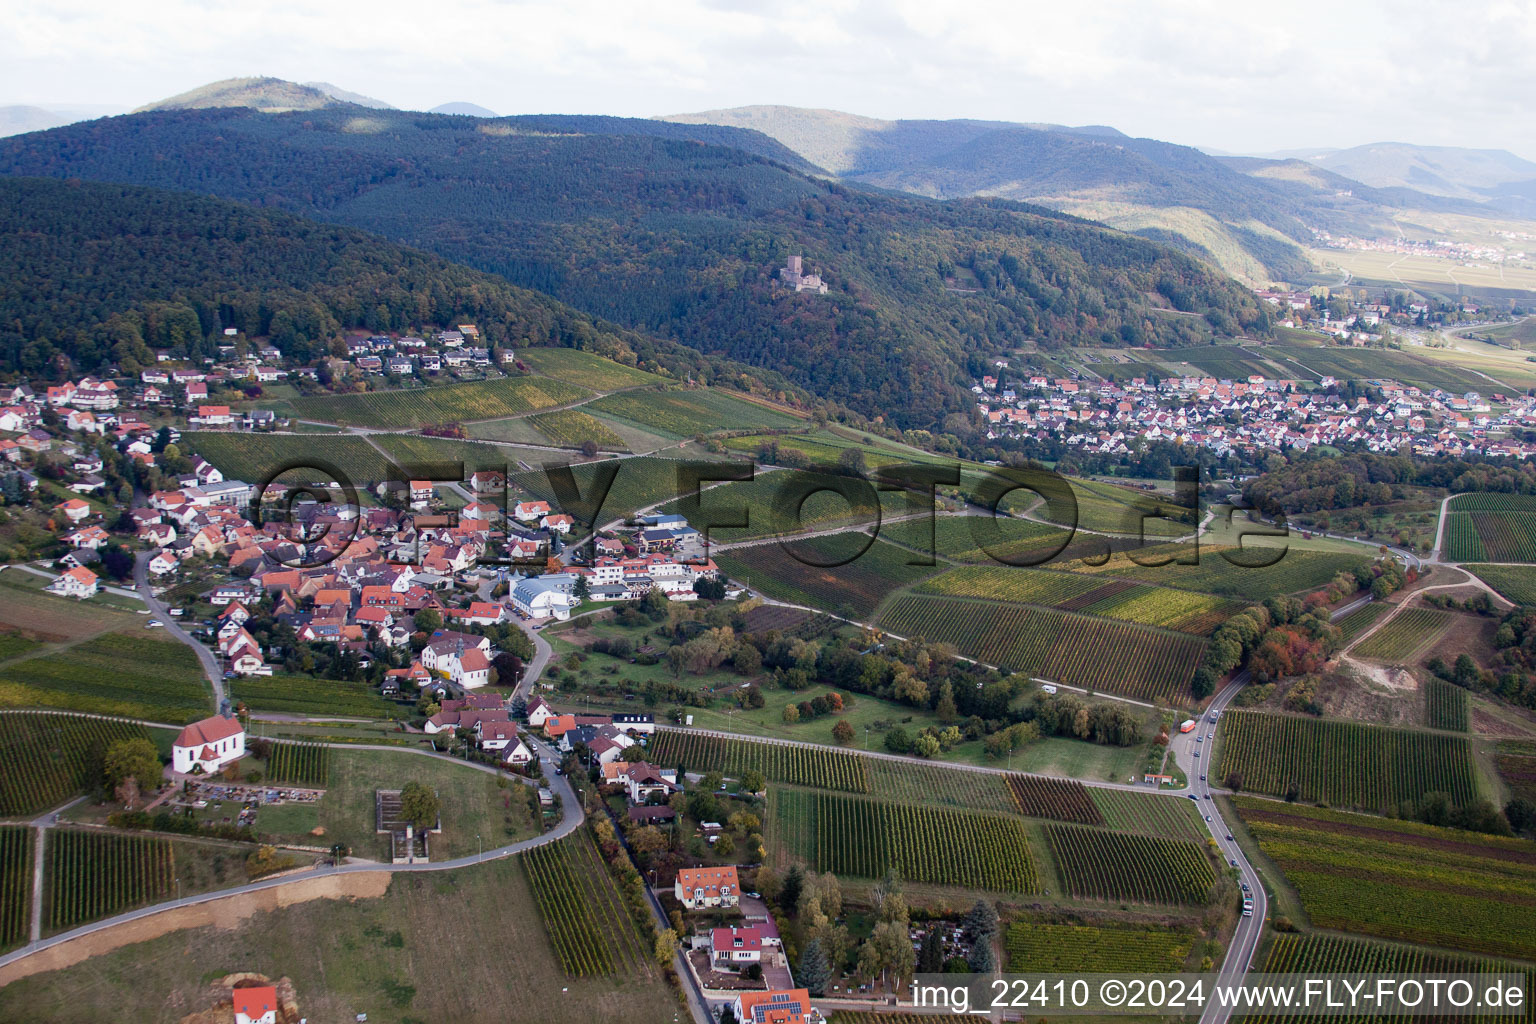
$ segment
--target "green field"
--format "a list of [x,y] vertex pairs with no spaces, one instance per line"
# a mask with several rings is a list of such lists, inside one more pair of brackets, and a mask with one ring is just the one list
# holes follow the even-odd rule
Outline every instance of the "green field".
[[1183,968],[1195,939],[1194,933],[1187,929],[1140,928],[1122,925],[1094,926],[1020,920],[1009,925],[1004,937],[1008,971],[1014,973],[1147,973],[1179,971]]
[[1193,802],[1172,795],[1140,793],[1089,786],[1088,792],[1101,814],[1105,825],[1117,830],[1203,842],[1209,835]]
[[1392,607],[1382,602],[1373,601],[1351,612],[1335,622],[1341,632],[1340,649],[1346,647],[1373,625],[1384,614]]
[[517,377],[401,390],[300,398],[291,401],[299,418],[351,426],[398,428],[501,418],[578,401],[591,395],[585,388],[546,377]]
[[654,390],[608,395],[589,403],[586,407],[591,412],[616,419],[663,436],[681,438],[721,431],[735,431],[768,428],[781,429],[803,426],[804,420],[786,411],[766,406],[718,389],[690,389]]
[[519,350],[517,358],[542,375],[595,391],[604,392],[630,387],[658,384],[664,379],[654,374],[577,349],[565,348],[529,348]]
[[1470,727],[1470,694],[1466,689],[1434,677],[1423,684],[1426,726],[1436,729],[1459,732],[1468,732]]
[[1243,789],[1278,796],[1292,794],[1300,800],[1380,812],[1395,811],[1403,802],[1421,799],[1427,792],[1445,793],[1456,805],[1468,805],[1482,794],[1468,739],[1423,731],[1388,728],[1340,720],[1322,720],[1239,710],[1225,712],[1217,773],[1223,781],[1237,774]]
[[551,946],[567,975],[574,979],[605,975],[618,975],[649,979],[657,974],[648,935],[642,935],[628,911],[606,865],[602,863],[590,834],[584,830],[559,841],[531,850],[520,856]]
[[33,873],[34,837],[31,828],[17,826],[0,826],[0,950],[8,950],[25,942],[29,938]]
[[718,771],[735,779],[748,769],[758,769],[768,781],[819,787],[856,793],[868,793],[871,789],[868,759],[851,752],[830,748],[811,748],[673,731],[660,731],[651,742],[650,755],[653,762],[664,767],[681,767],[690,772]]
[[370,718],[397,718],[406,716],[406,709],[382,697],[368,683],[322,679],[316,677],[275,672],[272,676],[237,677],[229,682],[230,697],[256,711],[292,713],[316,716],[352,716]]
[[882,538],[925,553],[931,553],[960,562],[995,563],[1034,563],[1063,548],[1069,542],[1070,534],[1064,529],[1023,519],[1002,517],[996,520],[996,541],[976,529],[986,518],[977,516],[937,515],[933,520],[917,519],[885,524],[879,533]]
[[1536,567],[1491,565],[1481,564],[1466,564],[1461,567],[1469,570],[1512,602],[1523,605],[1536,605]]
[[[1232,564],[1218,549],[1202,545],[1197,566],[1172,563],[1160,566],[1139,565],[1122,556],[1113,557],[1101,567],[1078,561],[1063,563],[1058,567],[1092,575],[1108,575],[1136,581],[1248,600],[1254,600],[1315,589],[1328,583],[1341,571],[1351,571],[1369,561],[1366,557],[1347,553],[1289,548],[1273,565],[1259,566],[1251,563],[1274,557],[1272,552],[1261,548],[1256,553],[1228,551],[1232,558],[1249,562],[1248,566]],[[1156,552],[1139,552],[1138,557],[1148,561]]]
[[108,714],[178,724],[205,716],[212,706],[208,686],[195,652],[177,641],[155,634],[114,632],[77,643],[65,651],[12,663],[0,670],[0,707],[39,707]]
[[1245,824],[1268,857],[1282,869],[1315,926],[1374,935],[1378,937],[1536,960],[1536,931],[1530,927],[1532,905],[1536,907],[1536,851],[1525,841],[1248,798],[1234,800]]
[[779,600],[811,606],[861,619],[872,614],[882,601],[897,590],[937,572],[937,567],[909,565],[922,557],[886,542],[875,541],[854,559],[842,565],[819,564],[846,559],[871,539],[863,534],[839,534],[806,539],[785,546],[774,541],[715,554],[716,563],[725,574]]
[[1402,610],[1389,622],[1368,636],[1354,647],[1351,653],[1361,657],[1401,663],[1411,662],[1417,654],[1429,648],[1450,628],[1455,619],[1452,614],[1436,609],[1416,607]]
[[1038,884],[1026,831],[1018,818],[917,805],[888,803],[867,798],[785,788],[770,790],[770,810],[774,831],[794,855],[806,861],[814,870],[879,879],[892,867],[909,881],[1020,893],[1036,892]]
[[872,794],[890,800],[913,803],[937,803],[970,809],[1008,813],[1017,809],[1002,775],[958,770],[943,766],[914,761],[897,762],[881,758],[869,758],[867,764]]
[[1204,652],[1204,643],[1197,639],[1129,624],[1042,608],[965,599],[907,595],[898,598],[880,613],[879,624],[899,636],[953,643],[962,653],[996,666],[1061,683],[1115,693],[1146,700],[1175,700],[1187,693],[1188,681]]
[[1471,390],[1482,392],[1489,389],[1491,383],[1484,377],[1450,364],[1403,351],[1373,349],[1369,350],[1339,347],[1311,347],[1275,345],[1266,350],[1279,358],[1294,360],[1319,375],[1333,376],[1342,380],[1390,379],[1427,388],[1441,388],[1459,393]]

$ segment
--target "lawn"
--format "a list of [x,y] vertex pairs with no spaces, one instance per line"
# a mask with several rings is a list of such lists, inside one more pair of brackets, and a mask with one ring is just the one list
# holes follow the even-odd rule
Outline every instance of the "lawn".
[[[36,641],[54,643],[85,638],[108,630],[142,628],[145,618],[116,605],[93,599],[83,601],[57,596],[43,591],[50,579],[16,568],[0,573],[0,630]],[[143,608],[142,604],[135,602],[134,608]]]
[[[450,1020],[540,1024],[552,1019],[668,1022],[679,1013],[677,998],[663,982],[630,977],[590,978],[571,985],[537,924],[538,914],[520,859],[510,858],[449,873],[396,875],[379,898],[327,899],[257,913],[237,928],[208,927],[174,933],[99,955],[80,965],[15,981],[0,990],[0,1019],[55,1024],[119,1019],[152,1024],[175,1024],[200,1003],[208,982],[229,972],[248,971],[293,979],[302,1013],[314,1021],[350,1021],[363,1012],[373,1024]],[[492,931],[512,938],[498,941]]]
[[[402,788],[407,781],[417,780],[436,789],[442,802],[443,835],[431,837],[432,860],[445,860],[475,852],[482,847],[475,834],[479,834],[485,850],[535,835],[541,830],[537,817],[529,814],[527,794],[521,792],[521,783],[510,782],[503,789],[495,776],[461,764],[408,752],[333,749],[326,795],[314,808],[318,826],[324,829],[323,845],[342,841],[359,857],[373,859],[387,858],[387,838],[375,832],[375,790]],[[322,841],[308,834],[308,828],[294,834],[274,831],[274,839],[320,845]],[[303,827],[309,817],[295,813],[291,820],[277,819],[278,826]]]

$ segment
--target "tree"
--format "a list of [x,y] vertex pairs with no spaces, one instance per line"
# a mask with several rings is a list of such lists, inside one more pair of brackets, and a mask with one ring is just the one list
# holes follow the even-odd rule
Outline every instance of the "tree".
[[101,565],[106,575],[119,580],[128,578],[133,573],[135,566],[135,556],[119,544],[114,542],[107,545],[101,550]]
[[914,743],[914,753],[923,758],[931,758],[936,756],[940,753],[941,745],[937,737],[925,732],[917,737]]
[[797,706],[793,704],[786,704],[783,710],[782,715],[783,721],[787,724],[794,724],[798,722],[800,718],[800,712]]
[[653,948],[655,960],[658,966],[665,967],[669,966],[673,960],[677,943],[677,934],[672,928],[660,930],[656,935]]
[[424,831],[436,827],[441,809],[441,802],[435,791],[420,781],[412,780],[405,785],[401,792],[401,814],[404,820],[413,825],[417,831]]
[[805,881],[804,874],[799,864],[791,865],[789,870],[781,881],[779,891],[779,906],[788,912],[797,912],[801,892]]
[[1239,793],[1242,789],[1244,780],[1243,776],[1240,772],[1234,771],[1229,773],[1225,781],[1227,788],[1231,790],[1234,794]]
[[442,619],[440,613],[432,608],[423,608],[414,614],[413,619],[416,630],[430,634],[442,627]]
[[845,719],[839,719],[835,724],[832,731],[833,737],[838,744],[846,746],[852,743],[855,737],[855,731],[849,722]]
[[753,793],[759,793],[764,791],[766,787],[765,775],[759,769],[747,769],[742,774],[740,780],[741,788],[744,792]]
[[809,942],[802,953],[796,977],[800,984],[804,985],[812,997],[819,997],[824,994],[831,977],[831,968],[821,943],[818,939]]
[[644,863],[669,849],[669,842],[667,837],[658,826],[648,825],[635,830],[629,837],[629,845],[634,852]]
[[515,654],[504,651],[497,654],[492,662],[492,666],[496,673],[499,685],[508,686],[515,686],[520,682],[524,674],[525,666],[522,658]]
[[972,973],[983,974],[990,974],[996,970],[996,962],[991,940],[979,941],[974,944],[967,959],[967,964]]
[[946,679],[940,686],[939,695],[935,708],[935,714],[944,723],[952,722],[957,717],[958,713],[953,693],[953,685]]
[[917,969],[919,973],[939,973],[943,971],[944,961],[944,951],[942,931],[939,926],[932,926],[924,936],[918,958]]
[[106,789],[115,794],[120,786],[130,779],[134,781],[140,791],[152,791],[159,787],[162,776],[162,765],[153,742],[143,737],[115,741],[107,747],[103,759],[103,772]]
[[995,906],[987,900],[978,899],[966,916],[962,926],[967,937],[974,943],[993,940],[997,935],[999,928],[999,918]]
[[715,845],[715,851],[719,856],[727,858],[731,857],[735,852],[735,843],[729,833],[722,833],[717,839]]
[[723,785],[724,781],[724,777],[722,773],[718,771],[710,771],[703,776],[701,783],[703,789],[711,793],[718,791]]
[[579,601],[587,599],[590,595],[590,585],[586,575],[583,573],[578,573],[572,588],[572,597]]

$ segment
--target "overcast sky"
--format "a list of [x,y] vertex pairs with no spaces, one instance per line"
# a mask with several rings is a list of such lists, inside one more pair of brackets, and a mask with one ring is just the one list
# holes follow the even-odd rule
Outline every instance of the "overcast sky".
[[140,105],[220,78],[264,74],[295,80],[323,80],[409,109],[466,99],[504,114],[548,112],[642,116],[760,103],[826,107],[879,117],[961,117],[1110,125],[1132,134],[1241,152],[1351,145],[1386,140],[1510,150],[1536,159],[1536,123],[1527,106],[1536,89],[1536,0],[1255,3],[1243,0],[1066,0],[1052,3],[924,0],[671,0],[665,3],[468,0],[275,0],[155,0],[143,4],[115,0],[3,0],[6,29],[0,36],[0,103]]

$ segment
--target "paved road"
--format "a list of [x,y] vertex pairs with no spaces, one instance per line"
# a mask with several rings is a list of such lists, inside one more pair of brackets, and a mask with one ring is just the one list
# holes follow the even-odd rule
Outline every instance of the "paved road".
[[[450,870],[507,857],[557,840],[573,833],[584,822],[584,811],[568,780],[554,772],[559,761],[545,744],[531,739],[552,789],[562,800],[562,819],[553,829],[539,836],[475,854],[446,861],[420,864],[351,863],[316,869],[218,891],[165,902],[92,923],[27,945],[0,957],[0,968],[39,951],[67,941],[169,910],[206,903],[242,893],[258,891],[317,877],[366,871],[411,872],[430,872]],[[380,745],[329,744],[340,749],[374,749],[401,752],[453,761],[492,774],[500,774],[496,768],[425,751]],[[513,776],[525,784],[534,785],[534,781]]]
[[152,552],[142,552],[137,556],[134,570],[138,596],[144,601],[152,614],[160,619],[167,633],[194,650],[212,687],[215,713],[221,708],[225,699],[221,666],[216,656],[204,645],[193,637],[170,614],[170,609],[155,594],[148,578],[148,563],[152,556]]

